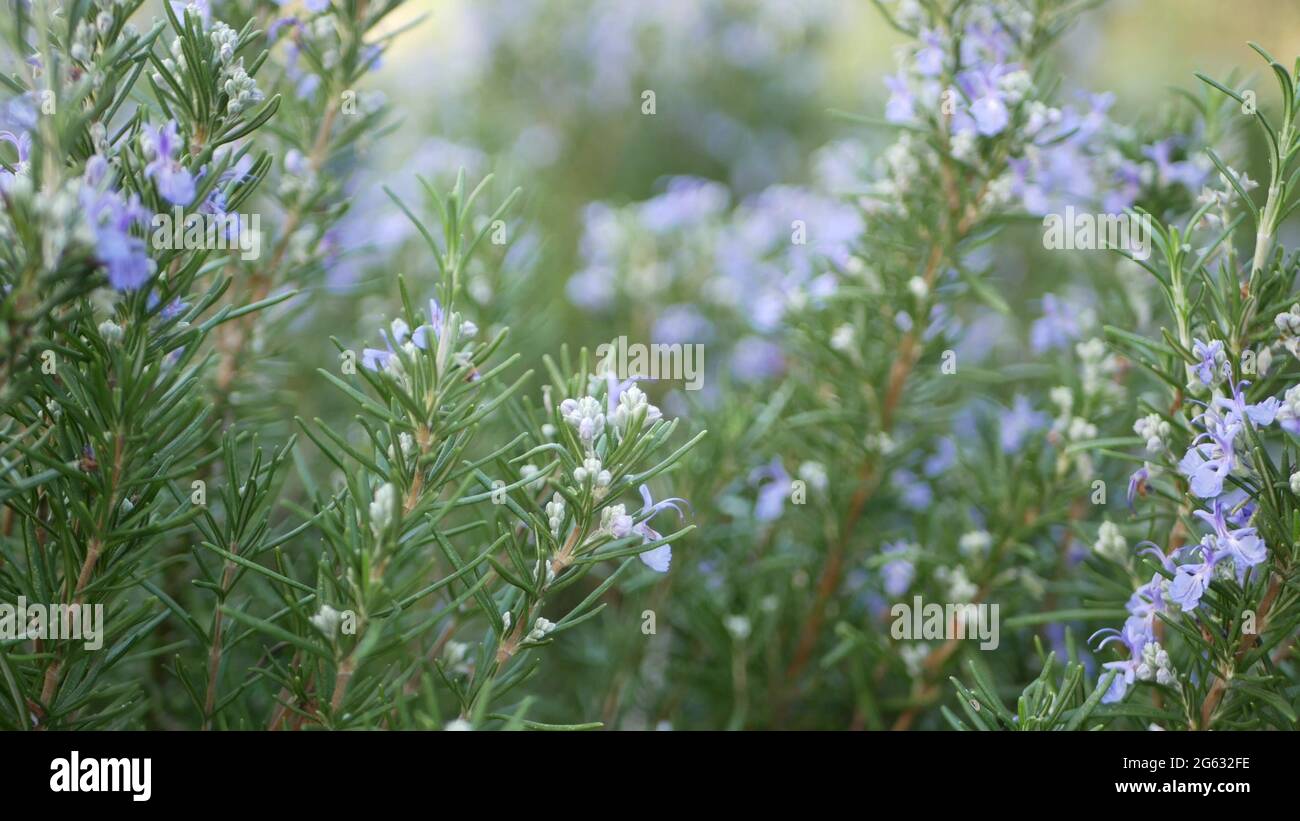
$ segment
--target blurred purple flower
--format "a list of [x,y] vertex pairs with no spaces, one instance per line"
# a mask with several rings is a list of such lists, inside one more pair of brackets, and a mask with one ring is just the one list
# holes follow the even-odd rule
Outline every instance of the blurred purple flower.
[[714,332],[713,324],[693,306],[684,304],[669,306],[662,311],[652,327],[651,336],[652,341],[663,344],[706,343],[713,340]]
[[768,465],[754,469],[750,474],[749,479],[750,483],[763,482],[757,494],[754,515],[758,522],[770,522],[780,517],[786,500],[791,494],[791,478],[784,468],[780,456],[774,456]]
[[1021,448],[1025,438],[1032,432],[1045,427],[1049,420],[1047,414],[1034,410],[1028,398],[1021,394],[1016,394],[1011,409],[1002,413],[1000,419],[1000,444],[1004,453],[1017,453]]
[[638,211],[639,220],[644,227],[653,233],[662,234],[685,228],[698,227],[709,218],[723,212],[729,204],[730,194],[725,185],[709,180],[685,176],[671,178],[668,182],[665,192],[640,204]]
[[914,97],[906,75],[902,70],[894,75],[887,75],[884,79],[885,84],[890,93],[885,110],[885,119],[892,123],[900,123],[909,122],[914,119]]
[[784,354],[780,347],[774,343],[753,335],[742,338],[736,343],[731,355],[731,369],[734,376],[741,382],[752,383],[764,381],[780,375],[785,369]]
[[1051,349],[1066,347],[1081,334],[1075,317],[1075,311],[1053,294],[1047,293],[1042,298],[1043,315],[1032,324],[1030,334],[1031,347],[1034,353],[1040,354]]
[[81,210],[95,237],[95,256],[105,266],[110,285],[118,291],[134,291],[146,283],[154,271],[154,264],[148,255],[145,240],[131,233],[133,227],[146,227],[150,216],[134,193],[128,200],[110,186],[107,163],[101,155],[95,155],[87,162],[79,195]]
[[[908,558],[901,556],[885,563],[882,568],[885,592],[890,596],[895,598],[904,594],[910,586],[915,576],[914,563]],[[909,549],[907,544],[903,542],[886,543],[881,552],[886,555],[903,554],[907,553]]]
[[892,473],[891,480],[904,507],[914,511],[924,510],[930,506],[933,500],[933,492],[930,485],[919,479],[912,471],[905,469],[898,469]]

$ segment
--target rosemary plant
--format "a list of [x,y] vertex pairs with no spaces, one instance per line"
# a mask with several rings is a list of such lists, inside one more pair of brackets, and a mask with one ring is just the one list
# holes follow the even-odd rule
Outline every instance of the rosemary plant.
[[[1259,729],[1296,727],[1296,545],[1300,540],[1300,304],[1288,234],[1300,171],[1300,74],[1255,45],[1273,94],[1255,79],[1200,77],[1201,88],[1132,125],[1070,72],[1065,46],[1093,0],[879,0],[873,20],[899,44],[877,116],[838,112],[828,127],[809,93],[837,12],[819,1],[792,17],[710,1],[678,14],[637,4],[531,2],[516,16],[489,2],[465,17],[485,26],[479,80],[457,75],[435,90],[439,135],[415,148],[374,76],[424,22],[403,0],[194,0],[6,0],[0,74],[0,729],[551,729],[652,728]],[[719,41],[725,90],[693,80]],[[519,100],[549,94],[552,123]],[[638,166],[616,149],[652,142]]]

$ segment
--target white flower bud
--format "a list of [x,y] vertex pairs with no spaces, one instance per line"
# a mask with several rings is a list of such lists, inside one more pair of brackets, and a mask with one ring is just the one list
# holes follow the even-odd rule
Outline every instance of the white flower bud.
[[565,505],[563,497],[557,492],[553,496],[553,500],[546,505],[545,510],[550,528],[553,535],[557,536],[565,514]]
[[853,326],[848,322],[837,327],[830,337],[830,346],[835,350],[842,352],[847,352],[853,348],[855,337],[855,332]]
[[373,500],[369,506],[370,523],[372,532],[376,538],[380,538],[394,520],[397,506],[397,488],[391,483],[385,483],[375,491]]
[[992,537],[987,531],[978,530],[976,531],[969,531],[961,535],[958,545],[961,553],[967,556],[979,556],[985,554],[992,545]]
[[648,427],[661,418],[662,414],[656,406],[649,404],[645,393],[633,385],[620,394],[617,407],[614,416],[614,424],[621,430],[626,430],[629,422],[639,414],[643,414],[642,427]]
[[1097,540],[1093,546],[1094,553],[1121,563],[1127,556],[1127,541],[1117,526],[1112,522],[1106,519],[1100,526]]
[[800,479],[804,480],[810,486],[819,491],[824,491],[828,484],[827,474],[825,467],[822,463],[814,461],[808,461],[800,464],[797,472]]
[[605,424],[605,417],[601,403],[593,397],[585,396],[578,400],[566,399],[562,402],[560,407],[561,413],[566,422],[576,430],[580,439],[587,444],[593,442],[596,436],[603,431]]
[[341,613],[330,606],[326,604],[321,606],[319,610],[310,620],[311,624],[324,634],[331,637],[335,635],[338,629],[341,619]]
[[609,532],[616,539],[624,538],[631,533],[633,525],[633,519],[631,515],[627,514],[625,506],[621,504],[617,504],[601,509],[601,528]]
[[106,320],[97,327],[101,336],[108,344],[118,344],[124,339],[124,332],[122,328],[110,320]]
[[536,620],[534,628],[529,633],[527,638],[532,641],[541,641],[547,635],[555,629],[556,625],[544,618],[540,617]]
[[728,616],[724,621],[724,625],[728,632],[732,637],[738,641],[742,641],[749,637],[752,631],[752,626],[750,621],[747,617],[737,614]]

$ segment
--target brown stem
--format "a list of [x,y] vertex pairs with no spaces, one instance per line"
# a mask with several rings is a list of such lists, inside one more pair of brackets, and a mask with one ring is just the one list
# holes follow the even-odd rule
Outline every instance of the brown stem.
[[[817,585],[815,597],[810,613],[801,630],[794,657],[786,672],[785,679],[790,685],[800,675],[811,657],[823,623],[826,605],[837,589],[842,575],[848,543],[867,505],[878,486],[874,464],[865,460],[858,473],[858,482],[836,540],[831,547]],[[919,354],[915,328],[905,335],[890,370],[888,385],[881,411],[881,432],[890,431],[908,378],[914,367]],[[934,244],[926,264],[923,279],[929,288],[937,277],[943,257],[942,245]]]
[[[124,452],[122,443],[123,437],[120,431],[115,437],[115,450],[112,476],[109,484],[108,501],[102,518],[97,527],[97,534],[91,538],[86,555],[79,573],[72,599],[73,605],[79,607],[83,602],[84,593],[90,582],[95,566],[101,555],[103,546],[100,536],[107,527],[107,519],[113,509],[116,499],[117,487],[122,473]],[[59,657],[55,659],[45,671],[40,701],[45,712],[49,710],[57,693],[63,658]]]
[[333,694],[331,700],[331,710],[336,713],[341,707],[349,684],[355,669],[355,660],[350,654],[340,665],[336,675]]
[[[222,642],[224,614],[220,606],[232,583],[236,566],[234,562],[226,560],[221,583],[221,595],[214,615],[208,664],[208,683],[205,701],[203,729],[210,729],[215,705],[219,668],[223,649]],[[237,555],[239,545],[231,544],[231,555]]]
[[1217,709],[1226,693],[1228,683],[1249,650],[1255,637],[1262,634],[1266,626],[1268,614],[1282,587],[1282,577],[1274,573],[1269,587],[1259,606],[1258,615],[1258,628],[1255,633],[1243,634],[1233,657],[1231,665],[1223,670],[1213,683],[1202,705],[1200,719],[1200,729],[1209,729]]

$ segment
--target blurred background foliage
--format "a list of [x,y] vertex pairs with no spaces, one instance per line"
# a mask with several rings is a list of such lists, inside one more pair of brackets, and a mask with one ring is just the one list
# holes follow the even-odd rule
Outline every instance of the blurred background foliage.
[[[416,172],[447,185],[462,166],[473,179],[492,171],[495,200],[519,185],[525,191],[505,249],[492,249],[470,279],[471,315],[490,331],[507,324],[527,367],[563,344],[593,346],[619,335],[648,342],[670,305],[699,299],[680,283],[713,281],[717,259],[677,231],[636,245],[634,267],[652,279],[658,268],[672,269],[673,298],[591,300],[580,276],[615,220],[607,209],[630,209],[669,190],[673,178],[688,176],[718,184],[701,195],[699,225],[752,205],[771,186],[810,186],[837,194],[835,182],[863,175],[894,135],[834,113],[880,115],[901,38],[869,3],[842,0],[642,3],[581,0],[419,0],[398,10],[388,27],[414,26],[389,49],[375,79],[401,121],[390,134],[362,136],[350,210],[337,241],[346,251],[329,272],[328,285],[305,322],[320,330],[356,329],[350,345],[393,313],[393,275],[403,273],[416,293],[431,289],[435,275],[424,248],[382,187],[419,202]],[[820,688],[814,675],[795,719],[785,714],[784,669],[805,602],[790,589],[809,586],[809,553],[751,516],[776,412],[789,395],[773,391],[787,363],[758,343],[743,350],[758,373],[738,381],[711,362],[708,401],[650,386],[656,402],[712,433],[687,460],[673,490],[693,501],[701,530],[682,545],[668,579],[643,575],[614,591],[618,604],[560,644],[539,677],[539,720],[601,720],[613,727],[847,726],[899,707],[836,701],[878,689],[863,680],[867,664],[842,666],[834,652],[820,667],[853,680],[849,688]],[[1064,102],[1086,93],[1113,92],[1111,120],[1151,140],[1195,129],[1190,109],[1171,87],[1204,98],[1192,71],[1221,76],[1253,60],[1245,41],[1255,39],[1277,55],[1300,53],[1300,5],[1288,1],[1227,4],[1213,0],[1114,0],[1085,15],[1053,53]],[[992,276],[1022,324],[967,341],[995,354],[984,366],[1020,363],[1043,293],[1086,290],[1097,276],[1115,277],[1111,260],[1041,254],[1038,230],[1030,224],[998,248]],[[333,349],[323,345],[281,351],[283,397],[302,416],[333,417],[327,395],[313,389],[312,369],[332,360]],[[1007,639],[1001,658],[1012,694],[1037,676],[1041,663],[1028,642]],[[711,326],[705,360],[744,359],[731,346],[751,328]],[[1030,624],[1021,638],[1038,637],[1076,658],[1087,653],[1077,632],[1064,639],[1059,625]],[[1240,163],[1256,180],[1267,176],[1235,131],[1224,129]],[[858,649],[854,622],[830,633],[840,614],[832,603],[825,640]],[[1071,380],[1068,362],[1036,371],[1043,388]],[[640,628],[645,610],[655,610],[661,641],[647,641]],[[1128,312],[1137,286],[1123,299],[1104,297],[1096,309]],[[880,570],[878,562],[849,569],[850,588]],[[1070,552],[1071,534],[1056,529],[1047,540]],[[640,112],[646,89],[655,92],[655,115]],[[835,517],[814,502],[804,515]],[[925,539],[930,526],[919,520],[912,537]],[[936,712],[919,726],[941,726]],[[1149,317],[1127,316],[1135,327]]]

